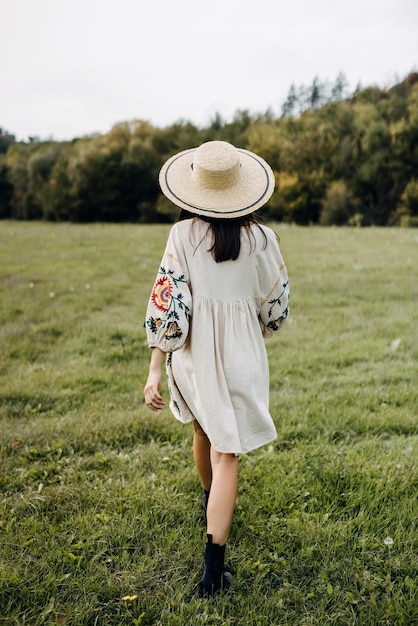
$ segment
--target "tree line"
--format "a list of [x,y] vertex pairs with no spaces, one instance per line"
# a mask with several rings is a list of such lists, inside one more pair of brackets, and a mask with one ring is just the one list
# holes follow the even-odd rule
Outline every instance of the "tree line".
[[117,124],[106,134],[77,138],[71,141],[42,141],[32,137],[26,142],[18,142],[12,133],[0,129],[0,218],[85,222],[169,222],[177,215],[177,210],[161,195],[158,185],[158,172],[163,162],[174,153],[213,139],[225,140],[263,156],[273,168],[276,180],[276,189],[264,211],[265,218],[297,224],[352,225],[418,225],[418,73],[411,73],[402,81],[389,88],[372,87],[360,88],[348,95],[345,77],[340,73],[334,84],[323,83],[317,77],[310,86],[291,86],[280,115],[275,116],[271,111],[255,115],[245,111],[237,111],[232,120],[227,122],[218,113],[204,129],[183,120],[164,128],[156,127],[145,121],[133,121]]

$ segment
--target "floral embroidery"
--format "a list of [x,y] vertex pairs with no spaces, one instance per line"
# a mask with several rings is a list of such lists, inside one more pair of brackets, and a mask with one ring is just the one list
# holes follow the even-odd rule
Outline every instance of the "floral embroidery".
[[287,316],[287,315],[281,317],[276,320],[271,321],[267,324],[267,328],[271,329],[273,331],[277,331],[284,322]]
[[153,333],[156,333],[162,322],[161,318],[156,318],[150,317],[146,322],[148,326]]
[[167,275],[165,275],[158,279],[155,284],[152,291],[151,299],[157,309],[165,313],[167,312],[169,307],[172,290],[172,283]]
[[164,334],[168,339],[173,338],[177,338],[179,337],[184,333],[175,321],[174,321],[167,323],[167,329]]
[[151,295],[151,301],[154,307],[166,315],[163,318],[149,317],[145,323],[155,335],[163,324],[164,329],[164,336],[167,340],[179,338],[184,334],[180,324],[181,315],[188,322],[190,315],[190,309],[184,300],[184,294],[180,291],[181,283],[187,284],[184,274],[176,276],[174,270],[166,270],[162,265],[158,273],[162,276],[156,280]]
[[281,310],[282,304],[282,300],[286,295],[285,301],[288,301],[289,295],[288,293],[289,289],[289,280],[282,284],[282,290],[278,297],[273,299],[268,302],[269,305],[271,305],[268,311],[268,317],[271,318],[275,312],[275,309],[278,305],[280,314],[277,318],[272,320],[268,322],[267,327],[268,328],[274,331],[278,330],[288,316],[289,312],[289,308],[287,305],[284,310]]
[[160,269],[159,273],[166,275],[171,278],[171,279],[176,287],[178,287],[178,283],[184,283],[186,282],[184,274],[183,274],[176,278],[173,270],[168,270],[167,272],[163,266],[161,266]]

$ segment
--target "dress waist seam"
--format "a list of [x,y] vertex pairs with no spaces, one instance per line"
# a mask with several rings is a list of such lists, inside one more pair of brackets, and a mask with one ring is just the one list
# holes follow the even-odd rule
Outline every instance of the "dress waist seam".
[[252,296],[245,296],[223,297],[215,297],[193,292],[193,299],[199,298],[197,299],[205,300],[211,303],[234,303],[234,302],[238,303],[247,302],[251,303],[255,301],[255,298]]

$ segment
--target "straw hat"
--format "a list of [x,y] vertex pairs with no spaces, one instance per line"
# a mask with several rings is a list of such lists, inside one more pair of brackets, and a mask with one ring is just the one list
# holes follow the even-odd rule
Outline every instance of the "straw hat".
[[254,212],[267,202],[274,190],[274,175],[269,165],[261,158],[250,151],[239,149],[224,141],[210,141],[195,148],[183,151],[169,158],[160,171],[159,180],[162,191],[174,204],[194,214],[216,218],[235,218]]

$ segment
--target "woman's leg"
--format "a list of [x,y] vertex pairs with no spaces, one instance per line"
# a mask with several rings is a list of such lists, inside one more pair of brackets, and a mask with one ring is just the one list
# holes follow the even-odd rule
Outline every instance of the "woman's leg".
[[233,454],[221,453],[211,448],[210,453],[212,472],[212,482],[207,512],[207,518],[208,522],[207,531],[208,535],[212,535],[214,544],[225,545],[228,538],[233,516],[238,486],[238,463],[239,457]]
[[200,597],[212,596],[220,591],[229,587],[232,577],[230,573],[224,571],[224,563],[226,543],[228,538],[233,516],[238,486],[238,457],[232,454],[219,453],[211,447],[212,482],[207,511],[207,537],[202,578],[199,584],[198,591]]
[[212,477],[212,471],[210,453],[211,445],[205,433],[196,420],[193,423],[194,427],[193,448],[193,453],[195,465],[201,482],[202,488],[207,492],[211,489]]

